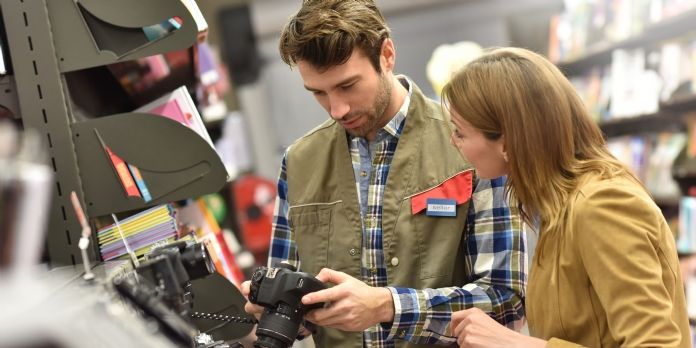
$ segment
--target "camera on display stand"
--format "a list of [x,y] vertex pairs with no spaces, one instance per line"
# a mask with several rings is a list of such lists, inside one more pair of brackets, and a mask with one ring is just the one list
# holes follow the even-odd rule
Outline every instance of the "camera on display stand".
[[[216,309],[203,312],[195,307],[202,302],[216,303],[224,300],[215,294],[224,284],[212,285],[215,290],[195,289],[196,281],[215,273],[215,266],[203,244],[179,241],[153,249],[134,269],[114,278],[112,282],[117,292],[135,304],[147,318],[159,326],[160,331],[180,346],[202,348],[244,347],[238,342],[214,341],[209,333],[224,327],[241,332],[249,332],[251,324],[257,324],[254,347],[265,348],[286,348],[293,345],[305,315],[310,310],[323,307],[323,303],[303,306],[301,299],[304,295],[327,288],[324,284],[310,274],[298,271],[291,265],[282,263],[274,267],[259,267],[252,273],[249,302],[265,307],[258,323],[254,318],[237,316],[241,310],[237,304],[244,299],[237,290],[231,294],[238,303],[226,306],[239,310],[232,315],[225,315]],[[212,327],[202,328],[201,322],[218,324]],[[194,293],[198,293],[200,299],[194,299]],[[215,308],[225,307],[221,302]],[[230,283],[225,278],[222,283]]]
[[146,255],[146,260],[136,265],[135,270],[116,277],[112,281],[114,287],[121,295],[129,300],[138,308],[142,310],[144,315],[154,321],[165,335],[174,341],[182,345],[193,346],[197,331],[193,325],[186,319],[192,307],[191,280],[204,277],[212,273],[215,269],[204,246],[199,243],[188,245],[183,241],[162,246],[153,250]]
[[215,267],[203,243],[188,243],[184,241],[179,241],[153,249],[136,267],[134,271],[125,273],[112,280],[113,286],[121,295],[129,300],[166,336],[178,345],[184,347],[212,348],[241,347],[241,344],[229,345],[223,341],[214,341],[210,335],[201,331],[192,320],[196,318],[221,321],[217,328],[230,323],[253,324],[254,320],[249,318],[233,317],[216,313],[212,314],[194,312],[194,291],[192,281],[201,280],[216,272]]
[[148,280],[154,286],[158,296],[174,310],[184,316],[190,315],[193,307],[193,294],[191,290],[191,281],[206,277],[215,272],[215,267],[203,243],[196,243],[188,245],[185,241],[178,241],[155,249],[148,254],[145,262],[141,262],[136,269],[138,274]]

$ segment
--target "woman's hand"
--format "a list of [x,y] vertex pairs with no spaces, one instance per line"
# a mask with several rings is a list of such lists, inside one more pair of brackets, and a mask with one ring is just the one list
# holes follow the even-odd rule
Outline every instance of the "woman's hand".
[[539,339],[523,335],[508,328],[498,323],[483,311],[477,308],[472,308],[452,313],[452,327],[454,327],[454,333],[457,337],[457,342],[461,348],[479,348],[498,347],[502,348],[519,347],[545,347],[546,342]]

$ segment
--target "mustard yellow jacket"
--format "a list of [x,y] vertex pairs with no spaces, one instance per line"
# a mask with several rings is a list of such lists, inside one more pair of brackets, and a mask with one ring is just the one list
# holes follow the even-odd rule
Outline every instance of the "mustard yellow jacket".
[[674,238],[660,210],[641,186],[627,178],[600,179],[592,178],[583,184],[574,199],[574,206],[569,213],[569,225],[562,233],[550,234],[542,250],[536,250],[530,273],[526,302],[528,321],[531,335],[549,340],[548,347],[575,347],[579,345],[589,347],[691,347],[691,341],[682,282]]

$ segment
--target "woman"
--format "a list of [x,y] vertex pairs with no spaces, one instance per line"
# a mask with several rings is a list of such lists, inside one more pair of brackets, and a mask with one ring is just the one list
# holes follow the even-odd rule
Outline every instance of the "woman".
[[520,48],[503,48],[490,51],[461,69],[443,89],[444,106],[449,110],[454,128],[452,142],[475,167],[482,178],[508,175],[508,194],[518,200],[526,222],[539,227],[539,240],[531,267],[526,300],[526,311],[531,337],[523,335],[499,325],[477,308],[453,313],[452,325],[461,347],[548,347],[567,346],[610,347],[691,347],[689,325],[674,239],[660,211],[637,178],[607,151],[600,129],[591,119],[571,84],[554,65],[538,54]]

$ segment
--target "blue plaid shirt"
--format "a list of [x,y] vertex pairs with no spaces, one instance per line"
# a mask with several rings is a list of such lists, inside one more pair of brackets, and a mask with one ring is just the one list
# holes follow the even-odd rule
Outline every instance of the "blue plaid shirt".
[[[466,228],[468,253],[466,263],[461,267],[468,267],[472,282],[459,287],[431,289],[389,288],[394,299],[395,315],[392,325],[377,325],[365,331],[363,337],[365,347],[393,347],[396,338],[422,344],[448,344],[456,342],[450,324],[451,312],[476,306],[487,312],[498,321],[511,327],[521,322],[523,317],[522,298],[527,278],[527,267],[524,250],[524,236],[519,215],[508,203],[504,190],[504,177],[493,180],[475,179]],[[405,122],[410,99],[408,96],[396,116],[378,132],[375,140],[371,141],[357,137],[349,137],[349,144],[362,216],[362,280],[370,286],[387,287],[387,273],[382,247],[382,201],[390,165]],[[269,265],[284,261],[299,266],[297,248],[288,221],[286,153],[282,162],[279,179]],[[366,223],[367,216],[371,222]]]

